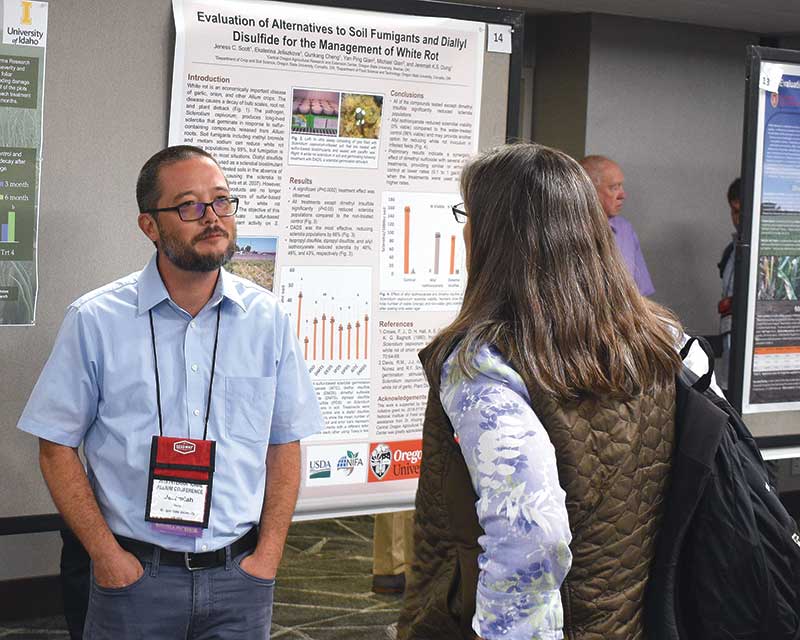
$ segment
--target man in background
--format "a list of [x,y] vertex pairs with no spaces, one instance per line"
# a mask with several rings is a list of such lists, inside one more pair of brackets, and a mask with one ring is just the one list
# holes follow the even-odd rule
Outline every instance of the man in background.
[[619,165],[605,156],[597,155],[588,155],[579,162],[592,180],[614,236],[618,248],[641,294],[645,296],[651,296],[655,290],[641,250],[637,235],[631,223],[620,214],[626,196],[624,188],[624,175]]
[[414,510],[397,512],[376,514],[374,522],[373,535],[373,572],[372,591],[379,594],[387,594],[398,595],[404,593],[406,582],[406,572],[409,571],[413,555],[413,526]]
[[717,369],[717,380],[720,387],[727,392],[731,339],[732,314],[733,308],[735,248],[735,243],[739,239],[741,231],[741,178],[736,178],[730,185],[727,192],[727,199],[730,210],[731,221],[734,227],[731,240],[723,251],[720,261],[717,265],[722,283],[721,297],[718,306],[718,312],[720,316],[720,334],[722,341],[722,350],[721,361]]

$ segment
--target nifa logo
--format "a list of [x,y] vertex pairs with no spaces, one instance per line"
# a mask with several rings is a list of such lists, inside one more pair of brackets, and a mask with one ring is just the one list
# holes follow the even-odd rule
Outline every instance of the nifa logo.
[[31,15],[32,1],[28,0],[23,0],[21,3],[22,10],[22,14],[20,22],[23,25],[32,25],[33,21]]
[[347,477],[351,476],[356,467],[364,466],[364,462],[359,456],[358,452],[353,452],[348,450],[346,455],[341,457],[338,461],[337,466],[337,471],[342,472],[346,472]]
[[187,441],[178,441],[173,444],[173,449],[175,452],[183,455],[187,455],[196,452],[196,446],[194,443]]

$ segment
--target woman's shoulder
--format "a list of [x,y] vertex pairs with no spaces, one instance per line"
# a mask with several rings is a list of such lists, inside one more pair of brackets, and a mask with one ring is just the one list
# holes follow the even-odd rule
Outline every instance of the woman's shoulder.
[[441,375],[441,385],[442,395],[446,395],[448,391],[459,389],[471,389],[498,386],[508,387],[528,400],[527,388],[522,378],[499,349],[495,345],[484,344],[468,352],[464,352],[462,345],[458,345],[445,361]]

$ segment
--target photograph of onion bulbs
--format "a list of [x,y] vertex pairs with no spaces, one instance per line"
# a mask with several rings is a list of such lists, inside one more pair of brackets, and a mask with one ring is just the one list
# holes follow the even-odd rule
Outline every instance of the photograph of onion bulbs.
[[291,132],[295,133],[332,136],[337,136],[339,124],[339,110],[340,94],[337,92],[302,89],[294,89],[292,99]]

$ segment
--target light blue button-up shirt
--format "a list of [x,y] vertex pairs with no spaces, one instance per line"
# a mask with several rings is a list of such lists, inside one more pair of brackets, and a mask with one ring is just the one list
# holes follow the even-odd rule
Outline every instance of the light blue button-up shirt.
[[[209,551],[228,545],[259,522],[266,484],[266,446],[298,440],[322,430],[323,422],[310,377],[288,317],[271,292],[223,270],[209,303],[193,318],[171,300],[158,271],[155,256],[144,269],[83,296],[70,306],[51,353],[17,426],[21,430],[62,445],[76,447],[83,441],[89,479],[104,517],[115,534],[149,542],[177,551]],[[210,376],[218,304],[222,306],[208,435],[217,445],[209,526],[197,540],[157,531],[144,519],[151,440],[158,432],[155,374],[148,311],[153,311],[165,436],[202,438]]]

